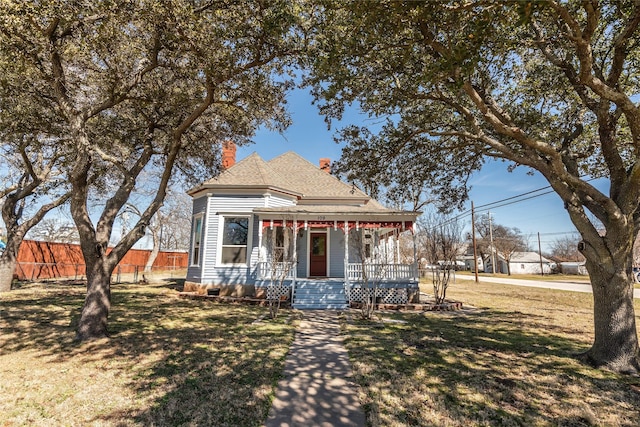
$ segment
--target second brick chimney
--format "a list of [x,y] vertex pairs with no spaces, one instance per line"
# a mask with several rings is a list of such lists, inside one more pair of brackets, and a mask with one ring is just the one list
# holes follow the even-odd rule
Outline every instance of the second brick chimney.
[[319,161],[319,168],[324,171],[330,174],[331,172],[331,160],[328,158],[320,158]]
[[222,168],[226,170],[234,165],[236,161],[236,146],[234,142],[230,141],[225,141],[222,145]]

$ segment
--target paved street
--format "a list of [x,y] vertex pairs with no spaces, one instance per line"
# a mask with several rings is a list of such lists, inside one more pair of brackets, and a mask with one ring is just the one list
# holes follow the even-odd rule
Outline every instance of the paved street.
[[[483,277],[479,277],[479,281],[485,283],[497,283],[533,287],[571,291],[591,293],[591,285],[583,282],[559,281],[541,281],[518,279],[513,278]],[[475,280],[474,276],[461,275],[457,275],[455,280]],[[634,298],[640,298],[640,289],[634,289]]]

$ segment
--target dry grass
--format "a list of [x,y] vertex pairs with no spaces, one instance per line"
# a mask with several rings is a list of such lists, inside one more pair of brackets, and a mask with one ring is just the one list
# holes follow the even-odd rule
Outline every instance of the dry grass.
[[[575,283],[590,283],[589,276],[560,274],[547,274],[543,275],[529,274],[514,274],[510,275],[497,273],[496,274],[486,273],[479,273],[478,277],[493,278],[491,277],[500,278],[519,279],[524,280],[547,281],[572,282]],[[455,274],[462,276],[469,276],[473,277],[474,273],[467,271],[459,271]]]
[[175,290],[169,285],[117,285],[112,288],[113,309],[110,318],[111,338],[78,345],[73,342],[74,330],[72,324],[77,318],[84,294],[84,286],[56,284],[51,286],[32,285],[2,295],[0,318],[0,396],[0,418],[5,426],[75,426],[200,425],[223,426],[259,426],[266,418],[277,381],[281,375],[285,356],[293,336],[294,327],[285,314],[274,321],[265,320],[257,324],[251,323],[267,312],[266,308],[177,299]]
[[422,314],[412,313],[384,313],[383,318],[399,320],[407,323],[355,321],[344,325],[346,340],[370,426],[637,426],[640,413],[640,379],[589,368],[577,362],[573,355],[588,348],[592,339],[592,296],[587,294],[493,284],[478,284],[464,281],[451,287],[448,296],[477,307],[466,311]]

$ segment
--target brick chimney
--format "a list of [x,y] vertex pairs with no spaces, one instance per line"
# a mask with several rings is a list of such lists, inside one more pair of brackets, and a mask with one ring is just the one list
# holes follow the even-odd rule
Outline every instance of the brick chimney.
[[222,168],[226,170],[234,165],[236,161],[236,146],[234,142],[230,141],[225,141],[222,145]]
[[330,174],[331,172],[331,160],[328,158],[320,158],[319,161],[319,168],[324,171]]

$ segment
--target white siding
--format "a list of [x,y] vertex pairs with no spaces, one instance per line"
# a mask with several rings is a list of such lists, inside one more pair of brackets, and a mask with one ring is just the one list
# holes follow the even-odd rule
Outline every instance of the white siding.
[[330,259],[329,264],[330,268],[329,277],[344,277],[344,257],[345,237],[344,233],[341,229],[335,230],[332,227],[329,232],[329,239],[331,243],[331,250],[329,254]]
[[272,195],[268,198],[266,207],[274,208],[272,207],[280,207],[293,206],[296,204],[295,200],[294,200],[277,195]]
[[304,231],[301,238],[300,236],[297,241],[298,260],[297,271],[297,276],[302,278],[307,277],[308,258],[309,258],[307,231]]
[[249,265],[255,265],[257,253],[256,247],[258,243],[258,229],[257,218],[251,214],[254,208],[264,207],[264,196],[224,196],[213,196],[209,198],[209,216],[206,222],[207,235],[204,240],[206,250],[203,261],[204,266],[203,283],[226,284],[241,284],[253,282],[251,267],[238,266],[228,267],[230,266],[220,267],[216,265],[219,247],[218,239],[221,217],[229,214],[247,215],[251,216],[250,225],[252,229],[248,250],[250,254]]
[[259,246],[258,248],[259,242],[259,218],[255,214],[252,218],[253,224],[252,237],[251,242],[252,248],[250,248],[250,254],[249,265],[252,271],[256,266],[258,262],[259,258]]
[[[510,263],[511,274],[540,274],[540,263],[516,262],[518,261]],[[551,266],[547,263],[543,262],[543,271],[546,275],[551,273]]]

